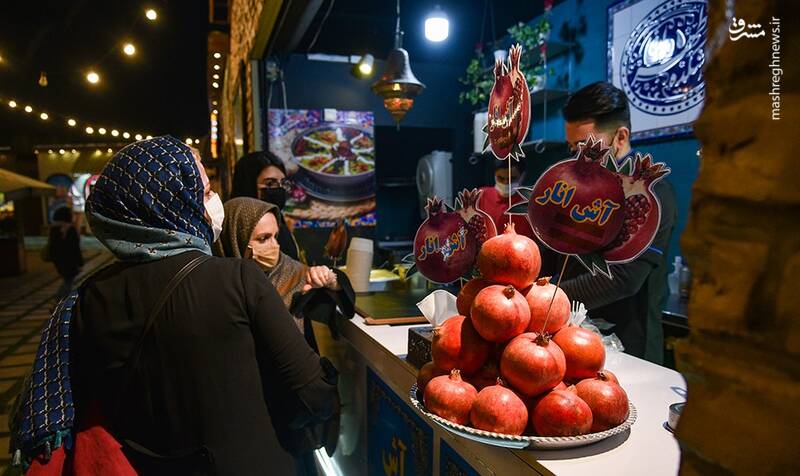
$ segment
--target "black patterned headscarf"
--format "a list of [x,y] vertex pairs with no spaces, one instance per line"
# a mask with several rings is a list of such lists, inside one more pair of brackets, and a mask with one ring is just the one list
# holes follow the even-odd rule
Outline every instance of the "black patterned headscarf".
[[[87,202],[87,214],[94,233],[118,258],[125,260],[149,261],[195,249],[209,253],[213,234],[205,216],[203,183],[190,148],[173,137],[165,136],[134,143],[120,150],[104,168]],[[49,454],[64,444],[68,449],[74,441],[75,410],[71,384],[70,359],[70,329],[73,312],[79,297],[79,290],[73,290],[57,307],[43,329],[32,371],[23,383],[19,399],[12,412],[11,425],[11,448],[14,454],[14,462],[26,465],[35,457]]]
[[131,144],[120,150],[104,168],[87,201],[86,209],[89,222],[96,237],[121,260],[148,261],[174,255],[194,248],[210,254],[209,244],[213,241],[212,228],[205,217],[204,192],[201,176],[190,148],[174,137],[163,136]]

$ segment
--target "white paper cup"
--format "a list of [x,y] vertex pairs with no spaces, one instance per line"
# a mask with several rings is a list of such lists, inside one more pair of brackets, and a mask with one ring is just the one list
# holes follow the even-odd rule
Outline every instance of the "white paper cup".
[[369,292],[369,280],[373,257],[373,241],[368,239],[353,237],[351,240],[347,255],[346,264],[346,273],[355,292]]

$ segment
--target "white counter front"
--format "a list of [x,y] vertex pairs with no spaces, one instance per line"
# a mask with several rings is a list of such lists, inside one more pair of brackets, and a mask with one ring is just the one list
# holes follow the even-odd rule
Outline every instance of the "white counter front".
[[[343,404],[350,409],[343,415],[343,432],[344,448],[340,447],[334,458],[341,474],[367,474],[365,421],[356,422],[359,413],[366,413],[365,398],[358,388],[364,388],[365,370],[353,364],[354,359],[368,367],[417,415],[428,423],[433,431],[433,474],[439,474],[440,441],[445,442],[477,473],[503,475],[606,475],[675,475],[678,471],[680,455],[679,447],[671,432],[664,428],[669,405],[685,400],[685,382],[681,375],[674,371],[622,353],[609,353],[605,367],[615,373],[637,409],[638,417],[630,431],[596,444],[568,450],[546,451],[511,450],[479,444],[450,434],[415,411],[408,400],[408,392],[416,377],[416,369],[405,361],[409,326],[366,326],[360,316],[342,324],[342,334],[356,352],[349,352],[349,363],[345,363],[340,355],[337,363],[342,372]],[[384,473],[400,474],[398,469],[384,466]],[[348,432],[356,432],[357,436],[348,441]],[[408,468],[401,468],[408,474],[416,474]]]

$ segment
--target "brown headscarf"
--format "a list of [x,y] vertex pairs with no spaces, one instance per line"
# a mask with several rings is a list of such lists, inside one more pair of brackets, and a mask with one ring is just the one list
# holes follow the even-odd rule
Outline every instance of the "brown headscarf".
[[[249,197],[237,197],[224,202],[225,217],[220,237],[214,244],[214,254],[218,256],[244,258],[248,257],[247,248],[253,231],[258,222],[268,213],[273,213],[279,222],[279,211],[276,205]],[[305,279],[307,266],[293,259],[282,252],[276,266],[265,273],[275,287],[286,305],[287,309],[291,309],[293,299],[302,292],[303,287],[306,283]]]

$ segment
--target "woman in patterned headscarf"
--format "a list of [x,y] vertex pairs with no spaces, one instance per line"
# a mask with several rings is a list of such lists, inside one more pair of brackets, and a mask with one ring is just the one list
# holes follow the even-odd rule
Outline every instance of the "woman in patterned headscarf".
[[311,320],[329,323],[333,337],[338,335],[336,324],[337,307],[348,319],[354,316],[355,294],[346,275],[340,271],[321,266],[309,267],[284,254],[277,240],[279,229],[279,210],[274,204],[246,197],[232,198],[224,204],[225,218],[220,238],[214,245],[214,251],[217,256],[251,258],[259,265],[278,292],[311,346],[316,349],[316,344],[311,326]]
[[[177,474],[256,475],[271,467],[292,470],[295,460],[278,447],[278,442],[301,456],[322,445],[320,441],[287,439],[285,429],[314,427],[338,414],[337,372],[305,343],[277,293],[253,261],[211,258],[210,245],[222,227],[222,207],[196,154],[177,139],[167,136],[133,143],[116,154],[105,167],[87,203],[87,213],[93,232],[120,260],[92,276],[62,302],[45,327],[33,371],[25,384],[12,421],[12,447],[17,458],[37,473],[62,474],[51,465],[73,465],[74,474]],[[98,428],[105,429],[124,446],[124,457],[113,458],[120,450],[114,439],[98,437]],[[175,275],[185,276],[169,294]],[[65,460],[65,450],[74,454]]]

